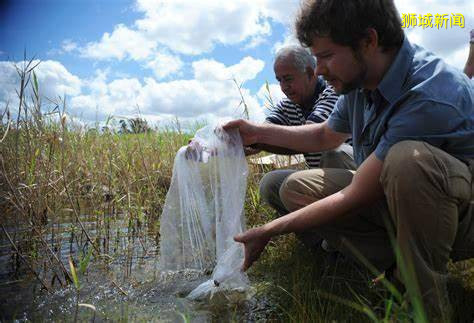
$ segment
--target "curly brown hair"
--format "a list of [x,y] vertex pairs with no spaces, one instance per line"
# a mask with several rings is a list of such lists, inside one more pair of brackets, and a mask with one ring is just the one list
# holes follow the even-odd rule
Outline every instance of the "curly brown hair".
[[307,47],[311,47],[314,37],[329,37],[334,42],[340,45],[349,46],[357,51],[361,40],[367,37],[368,28],[372,28],[377,31],[379,44],[385,50],[400,47],[403,42],[404,36],[400,16],[394,4],[393,0],[304,0],[301,5],[300,11],[296,19],[295,26],[297,37],[301,44]]

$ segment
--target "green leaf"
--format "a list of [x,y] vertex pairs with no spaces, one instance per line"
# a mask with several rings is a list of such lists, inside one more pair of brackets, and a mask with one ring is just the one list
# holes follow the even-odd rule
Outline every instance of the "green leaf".
[[38,96],[39,90],[39,88],[36,74],[33,70],[33,88],[35,96]]
[[32,156],[29,169],[28,178],[29,178],[28,183],[29,186],[33,184],[34,183],[36,178],[35,174],[36,164],[37,157],[38,157],[40,153],[40,149],[38,148],[37,148],[34,155]]
[[82,276],[84,274],[87,269],[90,262],[93,249],[94,248],[89,248],[87,254],[84,255],[80,261],[79,268],[79,272]]
[[69,262],[72,278],[73,278],[73,282],[77,290],[81,289],[80,288],[80,285],[76,270],[71,257],[69,257]]
[[388,322],[388,320],[391,314],[393,305],[393,295],[392,295],[389,300],[386,304],[385,315],[383,322]]

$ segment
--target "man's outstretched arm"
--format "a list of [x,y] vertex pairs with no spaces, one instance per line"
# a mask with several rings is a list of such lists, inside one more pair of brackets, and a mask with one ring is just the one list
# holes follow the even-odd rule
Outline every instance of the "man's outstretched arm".
[[255,144],[259,144],[280,147],[299,152],[318,152],[333,149],[342,144],[350,135],[333,131],[327,124],[327,122],[303,125],[301,126],[283,126],[266,123],[262,124],[258,124],[241,119],[228,122],[223,128],[226,129],[238,128],[243,142],[244,146],[249,146]]
[[244,244],[245,250],[245,257],[242,269],[245,270],[249,268],[254,261],[258,259],[261,253],[270,239],[275,236],[292,232],[299,232],[328,223],[345,215],[351,211],[359,209],[376,201],[383,197],[383,190],[379,180],[382,170],[383,162],[377,159],[372,153],[359,168],[353,178],[351,184],[342,190],[314,203],[270,222],[262,226],[247,231],[235,237],[235,240]]

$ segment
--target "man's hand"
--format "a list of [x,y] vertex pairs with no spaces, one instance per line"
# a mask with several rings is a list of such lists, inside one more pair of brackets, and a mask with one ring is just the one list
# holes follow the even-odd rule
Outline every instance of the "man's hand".
[[204,147],[197,141],[193,139],[191,139],[188,143],[185,153],[185,159],[200,162],[207,162],[208,158],[211,157],[217,156],[217,148],[212,148]]
[[186,159],[196,161],[202,161],[202,157],[203,147],[196,141],[192,139],[188,141],[188,146],[186,147],[185,156]]
[[238,129],[244,146],[249,146],[258,142],[258,137],[261,126],[246,120],[241,119],[237,120],[233,120],[223,125],[223,130],[228,130],[236,128]]
[[234,237],[234,240],[244,244],[244,260],[241,270],[245,271],[257,260],[262,252],[269,241],[271,237],[266,233],[263,227],[258,227],[249,230],[238,235]]

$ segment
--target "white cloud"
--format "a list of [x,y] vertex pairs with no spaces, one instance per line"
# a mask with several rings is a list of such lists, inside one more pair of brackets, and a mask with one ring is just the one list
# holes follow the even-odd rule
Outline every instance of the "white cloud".
[[244,0],[238,2],[232,1],[224,1],[204,0],[199,2],[183,0],[166,1],[162,0],[153,1],[147,0],[137,0],[137,8],[144,13],[145,17],[135,22],[137,29],[174,51],[186,54],[198,54],[212,50],[215,43],[230,44],[242,43],[250,38],[270,34],[270,27],[267,18],[263,16],[262,7],[262,1]]
[[76,45],[78,44],[69,39],[64,39],[62,43],[62,50],[65,52],[70,52],[76,50],[78,46]]
[[292,29],[295,16],[299,7],[299,0],[265,0],[261,2],[262,12],[264,16],[271,17],[275,21],[283,24]]
[[299,43],[294,34],[295,33],[287,33],[282,41],[279,41],[274,44],[272,48],[272,53],[274,54],[280,49],[286,46],[293,45],[298,45]]
[[[49,61],[42,61],[35,69],[35,73],[37,77],[43,110],[50,110],[53,102],[58,102],[66,96],[69,98],[80,94],[83,85],[81,80],[76,76],[72,74],[59,62]],[[0,61],[0,111],[4,111],[8,104],[12,117],[15,117],[18,110],[19,100],[18,95],[20,84],[20,78],[12,62]],[[31,103],[33,78],[31,74],[30,82],[24,92],[25,104],[29,107]],[[24,67],[25,62],[16,62],[15,64],[20,68]],[[34,66],[38,61],[33,61],[30,66]]]
[[209,60],[205,59],[199,61],[193,62],[194,77],[198,80],[211,81],[222,81],[231,80],[235,78],[237,82],[241,83],[255,78],[258,73],[261,72],[265,64],[262,60],[255,59],[248,56],[244,58],[237,64],[227,67],[223,64],[214,60]]
[[[233,74],[240,82],[253,79],[263,69],[264,63],[251,57],[246,57],[238,63],[230,66],[211,60],[202,60],[192,63],[194,79],[159,82],[153,78],[145,78],[142,82],[135,78],[120,79],[108,81],[108,71],[98,70],[93,78],[82,82],[88,93],[73,97],[70,101],[70,110],[74,114],[90,121],[102,120],[109,115],[132,116],[139,112],[144,116],[155,116],[155,120],[159,119],[177,117],[184,120],[192,120],[198,118],[213,120],[224,118],[242,116],[243,107],[239,106],[241,99],[238,89],[231,79]],[[242,87],[241,91],[248,106],[251,117],[256,120],[263,120],[263,111],[257,99],[251,95],[247,88]]]
[[[239,63],[227,67],[222,63],[212,60],[200,60],[192,63],[194,79],[158,83],[153,79],[147,78],[138,102],[145,113],[164,114],[174,114],[180,117],[188,118],[205,116],[207,119],[228,117],[241,115],[244,106],[240,106],[241,98],[237,86],[233,81],[233,76],[239,83],[253,79],[264,68],[264,62],[250,57],[245,57]],[[244,87],[241,90],[250,113],[253,118],[259,118],[260,107],[256,99],[250,95],[249,90]]]
[[443,1],[427,0],[411,1],[413,0],[395,0],[396,5],[400,14],[406,14],[411,13],[424,15],[430,13],[433,15],[440,14],[447,14],[449,18],[454,13],[459,13],[463,15],[465,19],[465,28],[461,28],[457,26],[449,27],[445,29],[429,28],[424,29],[420,26],[404,29],[409,39],[414,42],[437,54],[457,67],[462,69],[465,62],[459,59],[454,62],[453,57],[462,58],[461,51],[465,48],[469,41],[469,31],[474,28],[474,2],[462,0],[447,0]]
[[252,49],[257,47],[269,41],[267,37],[262,35],[258,35],[258,36],[251,37],[248,43],[245,45],[243,47],[244,50]]
[[17,96],[15,91],[18,87],[19,83],[18,75],[12,63],[10,62],[2,61],[0,64],[0,111],[3,111],[7,104],[7,101],[11,106],[13,105],[17,106]]
[[[137,79],[131,78],[133,79],[123,79],[115,80],[105,85],[101,92],[97,92],[86,95],[81,95],[74,97],[70,101],[71,113],[90,121],[95,121],[96,117],[99,120],[103,120],[110,115],[133,115],[137,113],[137,99],[141,92],[142,88],[140,83]],[[101,80],[95,80],[90,84],[96,84],[101,82]]]
[[78,95],[81,91],[82,82],[78,77],[70,73],[60,62],[48,60],[49,61],[42,61],[38,66],[35,71],[36,72],[41,93],[47,97],[51,97],[67,95],[71,96]]
[[182,61],[179,57],[163,53],[155,53],[153,59],[147,62],[144,66],[152,70],[154,74],[158,79],[162,79],[170,75],[179,71],[184,65]]
[[[71,96],[78,95],[81,91],[82,82],[78,77],[72,74],[60,63],[56,61],[47,60],[40,63],[35,70],[39,86],[40,94],[44,97],[52,99],[66,95]],[[3,75],[0,79],[0,99],[3,101],[8,101],[15,102],[17,98],[16,90],[19,90],[20,80],[19,82],[19,77],[12,62],[1,61],[0,64],[0,75]],[[27,89],[28,91],[26,97],[29,97],[31,90],[31,82]],[[24,62],[16,62],[17,66],[21,67],[26,63]],[[39,61],[33,61],[31,65],[32,67]]]
[[467,43],[466,45],[453,52],[448,56],[446,58],[446,62],[461,70],[463,70],[468,57],[469,51],[469,46]]
[[120,60],[127,58],[138,60],[146,59],[151,55],[156,47],[156,42],[150,39],[142,33],[131,29],[122,24],[118,24],[111,34],[105,32],[104,34],[99,42],[90,42],[83,48],[80,49],[83,56],[100,60],[114,58]]

